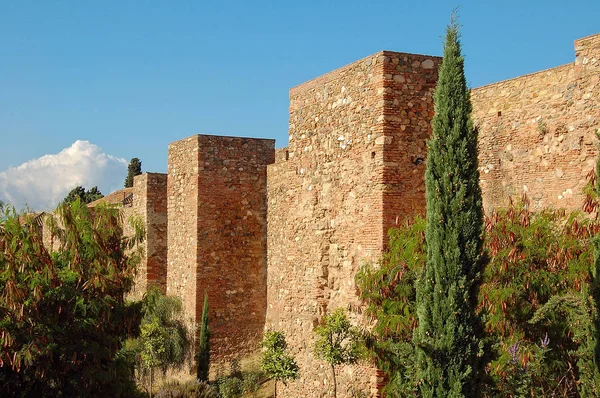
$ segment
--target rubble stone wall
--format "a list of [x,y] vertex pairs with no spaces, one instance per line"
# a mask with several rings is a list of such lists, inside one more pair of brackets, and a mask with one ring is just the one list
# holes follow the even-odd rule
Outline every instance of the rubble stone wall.
[[204,296],[208,293],[210,312],[212,358],[221,361],[256,351],[264,329],[266,305],[266,165],[275,161],[274,140],[199,135],[171,144],[169,152],[169,229],[167,292],[182,297],[185,303],[186,316],[192,327],[200,321]]
[[197,226],[198,230],[196,293],[197,301],[196,319],[200,321],[204,294],[208,293],[211,318],[211,348],[217,357],[240,357],[257,350],[264,329],[266,306],[266,261],[267,165],[274,162],[274,140],[228,137],[200,136],[198,206]]
[[583,189],[587,181],[586,175],[594,168],[597,152],[597,141],[595,134],[600,127],[600,34],[576,41],[577,62],[489,85],[472,90],[473,118],[479,129],[480,167],[481,183],[486,209],[507,205],[509,198],[518,199],[525,193],[535,210],[546,207],[579,209],[584,201]]
[[[360,316],[352,311],[360,307],[353,276],[364,262],[378,258],[387,243],[387,229],[401,217],[423,209],[422,190],[415,193],[409,189],[422,187],[422,164],[412,161],[425,154],[424,143],[430,128],[426,118],[433,112],[432,92],[435,84],[438,59],[426,56],[387,52],[380,52],[292,89],[290,93],[290,120],[289,145],[269,168],[268,257],[269,265],[267,327],[284,331],[303,371],[300,380],[289,385],[283,395],[293,397],[326,396],[331,387],[331,374],[325,363],[315,358],[313,352],[315,338],[313,330],[325,314],[339,307],[348,308],[356,322],[361,322]],[[340,396],[348,396],[353,389],[375,395],[380,380],[374,368],[367,365],[341,367],[338,374]]]
[[167,174],[155,173],[146,173],[134,177],[133,188],[133,201],[132,205],[124,204],[122,209],[123,215],[123,221],[130,234],[134,233],[129,225],[130,216],[140,217],[146,232],[146,238],[143,243],[144,255],[140,266],[137,271],[135,283],[131,294],[132,298],[141,299],[143,295],[151,285],[158,286],[164,293],[166,289],[167,259]]
[[168,295],[178,296],[182,299],[186,322],[191,329],[195,327],[197,299],[196,294],[198,226],[197,222],[198,216],[199,160],[199,136],[194,136],[169,144],[168,151],[167,206],[168,217],[167,240],[168,244],[167,257],[167,270],[166,291]]
[[[330,375],[324,364],[313,356],[314,328],[326,313],[341,306],[349,309],[355,322],[361,323],[354,276],[362,263],[375,260],[385,248],[387,231],[408,217],[425,211],[424,165],[433,109],[433,95],[440,58],[388,52],[381,52],[291,89],[290,94],[290,119],[289,146],[278,151],[276,164],[269,166],[268,293],[267,327],[284,330],[304,372],[300,380],[289,385],[284,396],[325,396],[330,386]],[[472,90],[473,116],[479,128],[481,181],[486,209],[506,205],[510,196],[517,197],[526,192],[536,208],[551,206],[578,209],[582,203],[582,191],[588,171],[593,168],[597,153],[594,135],[599,126],[598,62],[600,34],[576,41],[577,61],[571,64]],[[367,367],[342,367],[339,375],[341,395],[348,396],[352,387],[377,395],[379,380],[371,368]]]

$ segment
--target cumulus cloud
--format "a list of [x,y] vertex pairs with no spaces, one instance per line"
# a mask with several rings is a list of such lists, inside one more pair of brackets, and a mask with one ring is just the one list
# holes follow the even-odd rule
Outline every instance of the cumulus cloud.
[[104,153],[101,148],[87,141],[78,140],[69,147],[56,154],[50,154],[28,161],[17,167],[12,167],[7,170],[0,172],[0,200],[21,209],[26,205],[33,210],[51,210],[67,195],[69,191],[77,186],[84,186],[87,190],[96,185],[104,195],[121,188],[127,171],[127,160]]

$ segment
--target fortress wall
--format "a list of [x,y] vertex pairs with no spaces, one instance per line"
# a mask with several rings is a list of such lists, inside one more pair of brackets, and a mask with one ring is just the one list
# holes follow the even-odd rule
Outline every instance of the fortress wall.
[[207,136],[201,135],[198,139],[199,143],[197,240],[196,309],[195,318],[200,321],[205,291],[209,296],[211,335],[211,348],[217,358],[232,357],[241,357],[256,350],[264,329],[266,306],[266,260],[267,164],[274,163],[274,140],[230,137]]
[[[380,52],[290,90],[290,142],[286,149],[288,160],[281,156],[268,170],[269,203],[268,256],[269,261],[267,327],[284,331],[303,372],[299,381],[291,383],[284,394],[291,397],[320,396],[331,388],[331,376],[328,367],[313,355],[314,328],[325,314],[339,307],[350,309],[350,316],[357,322],[362,322],[354,277],[363,262],[376,260],[384,248],[389,220],[393,218],[386,213],[387,208],[410,213],[413,206],[423,207],[422,202],[414,199],[419,195],[405,191],[411,187],[421,184],[422,177],[410,161],[413,152],[423,153],[423,139],[428,133],[428,123],[417,120],[432,111],[431,89],[435,81],[435,60],[431,57],[400,53]],[[340,396],[348,396],[351,387],[374,394],[380,381],[375,370],[368,365],[342,367],[338,374]],[[398,184],[391,187],[388,180]],[[408,179],[400,176],[408,172]]]
[[169,144],[168,151],[167,206],[168,215],[167,240],[168,245],[166,291],[168,295],[173,295],[182,298],[186,321],[190,327],[195,327],[197,301],[196,292],[198,229],[197,221],[198,217],[199,161],[199,136],[194,136]]
[[144,255],[136,276],[134,287],[131,293],[132,298],[141,299],[151,284],[159,287],[164,293],[166,289],[167,257],[167,174],[155,173],[146,173],[134,177],[133,188],[133,206],[124,205],[122,209],[124,224],[130,235],[134,233],[129,226],[129,218],[134,214],[140,217],[146,230],[146,239],[143,243]]
[[209,297],[212,356],[218,362],[233,357],[239,357],[257,349],[264,328],[266,305],[266,165],[274,161],[274,140],[197,135],[169,145],[168,208],[168,255],[167,291],[184,299],[186,317],[193,328],[200,322],[205,291]]
[[[268,296],[267,327],[283,331],[301,369],[301,379],[288,385],[281,395],[288,397],[321,397],[331,386],[330,369],[324,362],[314,358],[314,328],[326,313],[340,307],[356,306],[358,302],[352,276],[365,258],[375,258],[381,249],[383,240],[382,220],[382,159],[371,159],[371,153],[375,147],[375,140],[382,131],[383,100],[376,90],[383,87],[381,63],[384,56],[380,53],[356,62],[290,90],[290,121],[288,159],[268,167],[269,210],[268,219]],[[368,367],[343,367],[338,373],[340,396],[346,396],[346,389],[352,384],[368,392],[372,372]]]
[[147,246],[147,276],[148,284],[156,285],[164,292],[166,292],[167,262],[167,174],[159,173],[147,173],[140,177],[146,180],[147,193],[146,210]]
[[[425,211],[424,163],[433,114],[433,97],[440,58],[384,51],[361,60],[294,88],[290,92],[290,140],[288,148],[278,151],[276,164],[269,166],[268,295],[267,326],[285,332],[302,369],[307,369],[300,380],[289,385],[285,396],[318,396],[328,389],[330,377],[323,363],[313,357],[314,327],[327,312],[341,306],[354,310],[360,308],[353,278],[362,262],[375,260],[385,247],[387,230],[410,216]],[[472,90],[473,117],[480,129],[480,160],[481,180],[486,210],[507,204],[509,196],[517,197],[527,191],[534,208],[548,206],[580,208],[586,173],[593,168],[597,154],[594,135],[599,126],[598,35],[576,41],[578,62]],[[339,374],[341,394],[356,380],[371,380],[356,386],[376,391],[376,374],[368,368],[344,367]],[[364,321],[354,312],[354,322]]]
[[379,138],[379,146],[383,153],[384,175],[384,215],[383,232],[386,239],[388,229],[401,225],[405,219],[425,213],[425,191],[424,176],[426,153],[426,142],[432,133],[431,122],[434,113],[433,96],[438,76],[438,68],[442,58],[422,55],[386,52],[387,58],[383,65],[385,88],[383,96],[385,102],[384,113],[384,136]]
[[600,35],[576,41],[578,52],[578,62],[477,88],[472,90],[473,118],[480,131],[480,163],[481,183],[486,209],[507,205],[509,197],[518,198],[525,192],[535,210],[547,207],[579,209],[584,201],[582,190],[587,181],[586,174],[594,168],[597,152],[595,133],[600,126],[600,92],[598,64]]
[[[575,62],[576,68],[584,70],[587,75],[595,74],[597,78],[598,69],[600,71],[600,34],[596,34],[576,40],[575,41],[576,60]],[[596,82],[590,82],[593,84],[597,84],[597,80]]]
[[[121,213],[124,236],[130,237],[134,235],[135,231],[130,222],[131,217],[139,217],[146,231],[148,231],[146,212],[147,192],[146,179],[140,175],[134,177],[133,187],[125,188],[108,196],[105,203],[118,207]],[[146,239],[140,244],[143,251],[136,273],[131,291],[127,294],[127,299],[140,300],[148,289],[148,256],[148,235]],[[123,201],[132,194],[132,202],[124,205]],[[104,198],[90,204],[98,203],[102,203]]]

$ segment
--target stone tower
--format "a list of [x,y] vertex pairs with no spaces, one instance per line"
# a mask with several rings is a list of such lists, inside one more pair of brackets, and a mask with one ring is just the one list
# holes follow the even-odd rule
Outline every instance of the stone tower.
[[[268,327],[284,331],[294,349],[303,372],[299,381],[292,384],[285,396],[321,396],[330,377],[324,363],[313,356],[314,328],[324,314],[339,307],[352,310],[360,308],[353,276],[365,261],[376,261],[386,246],[388,229],[404,221],[404,217],[424,212],[424,165],[427,139],[431,133],[430,120],[433,114],[433,93],[437,79],[439,58],[428,56],[383,51],[291,89],[289,146],[279,152],[277,162],[268,168],[268,298],[267,321]],[[377,387],[376,370],[363,366],[345,367],[339,376],[340,392],[353,385],[366,392]]]
[[230,356],[238,357],[257,349],[264,327],[266,306],[266,258],[267,164],[274,162],[274,140],[197,135],[169,144],[167,193],[168,201],[168,268],[166,282],[167,294],[182,297],[187,322],[193,329],[200,320],[204,295],[209,296],[212,354],[216,359],[223,360]]

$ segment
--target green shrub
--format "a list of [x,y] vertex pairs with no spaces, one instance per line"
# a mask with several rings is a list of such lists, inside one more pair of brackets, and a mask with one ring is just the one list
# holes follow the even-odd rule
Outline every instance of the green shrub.
[[259,390],[260,386],[260,381],[261,375],[257,372],[244,372],[242,382],[242,387],[244,394],[255,394]]
[[180,383],[176,381],[167,382],[162,386],[160,390],[155,396],[155,398],[218,398],[219,396],[215,388],[207,383],[194,380],[184,383]]
[[140,319],[140,305],[126,303],[125,295],[130,290],[141,253],[137,244],[144,235],[142,228],[135,228],[136,234],[131,238],[124,237],[119,210],[100,205],[92,210],[78,199],[72,203],[60,205],[55,214],[46,218],[48,228],[53,238],[55,250],[45,247],[39,228],[39,219],[16,213],[13,209],[0,206],[0,321],[0,396],[34,396],[105,397],[134,396],[135,384],[129,355],[121,352],[125,339],[138,330]]
[[239,377],[225,377],[218,380],[217,381],[218,388],[221,398],[236,398],[241,396],[243,392],[242,381]]
[[287,352],[287,343],[284,334],[279,331],[271,331],[265,332],[261,345],[263,351],[261,359],[261,368],[267,377],[274,380],[274,397],[277,398],[277,387],[278,381],[282,381],[284,385],[289,381],[294,380],[299,378],[299,368],[293,356]]

